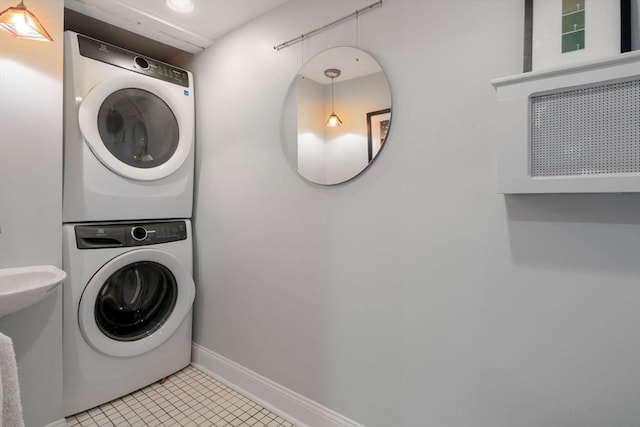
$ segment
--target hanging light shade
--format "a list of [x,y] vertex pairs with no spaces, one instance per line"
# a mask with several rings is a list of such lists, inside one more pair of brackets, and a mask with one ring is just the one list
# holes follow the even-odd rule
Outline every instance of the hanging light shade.
[[337,127],[341,125],[342,123],[341,119],[334,113],[331,113],[328,120],[326,124],[327,127]]
[[53,40],[46,30],[34,14],[28,11],[22,0],[17,6],[8,8],[0,13],[0,27],[16,38],[21,39],[49,42]]
[[342,123],[341,119],[335,114],[334,109],[334,79],[341,75],[341,71],[338,69],[327,69],[324,73],[326,77],[331,78],[331,93],[332,107],[332,111],[326,123],[326,127],[339,127]]

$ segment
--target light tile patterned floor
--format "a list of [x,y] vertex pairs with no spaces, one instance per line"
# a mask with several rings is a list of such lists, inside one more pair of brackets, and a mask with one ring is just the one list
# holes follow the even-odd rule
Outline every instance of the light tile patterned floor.
[[66,418],[67,427],[126,426],[172,426],[205,427],[220,426],[243,427],[295,427],[291,423],[279,417],[191,365],[167,378],[162,384],[156,383],[123,397],[84,412]]

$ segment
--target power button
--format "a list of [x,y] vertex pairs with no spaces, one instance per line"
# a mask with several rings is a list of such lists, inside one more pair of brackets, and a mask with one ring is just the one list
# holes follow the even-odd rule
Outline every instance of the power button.
[[147,60],[141,57],[137,56],[134,58],[134,62],[137,67],[143,70],[148,70],[150,66]]
[[148,234],[147,230],[144,227],[140,226],[134,226],[131,230],[131,235],[134,240],[139,241],[143,241],[147,238]]

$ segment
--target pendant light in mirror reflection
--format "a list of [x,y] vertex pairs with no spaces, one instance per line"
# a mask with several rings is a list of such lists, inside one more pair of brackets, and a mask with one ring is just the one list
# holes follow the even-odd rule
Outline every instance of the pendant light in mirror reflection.
[[17,6],[8,8],[0,13],[0,28],[8,32],[14,37],[19,39],[39,41],[49,42],[53,40],[36,16],[28,10],[22,0]]
[[332,68],[324,71],[325,76],[331,79],[331,113],[326,123],[326,127],[339,127],[342,123],[341,119],[337,116],[335,112],[334,99],[334,79],[340,76],[342,72],[338,69]]
[[[338,47],[323,51],[304,64],[297,74],[289,89],[283,108],[281,123],[283,151],[292,168],[305,179],[321,185],[332,185],[346,182],[363,172],[378,156],[386,144],[391,124],[391,92],[385,73],[373,57],[360,49],[349,47]],[[331,126],[326,119],[329,112],[336,117],[336,126]]]

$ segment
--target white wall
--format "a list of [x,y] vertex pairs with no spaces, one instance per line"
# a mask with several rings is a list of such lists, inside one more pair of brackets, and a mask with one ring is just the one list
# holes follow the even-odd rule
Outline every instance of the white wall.
[[281,147],[279,120],[284,99],[302,61],[329,47],[355,44],[355,21],[337,26],[302,43],[277,52],[272,46],[369,4],[368,0],[324,2],[301,0],[290,3],[225,37],[197,58],[193,66],[197,80],[197,198],[195,214],[197,293],[195,308],[195,342],[370,427],[406,426],[542,427],[634,426],[640,423],[640,334],[640,194],[504,196],[496,194],[495,94],[489,80],[521,72],[524,2],[507,0],[386,0],[382,7],[359,17],[359,45],[376,58],[388,76],[393,96],[393,124],[385,148],[373,166],[355,180],[332,188],[308,184],[290,168]]
[[[391,107],[391,97],[385,76],[381,72],[359,78],[348,80],[335,84],[335,93],[340,95],[335,103],[336,111],[344,124],[338,128],[326,128],[326,155],[327,183],[338,183],[348,180],[368,166],[367,113]],[[325,114],[328,118],[331,108],[331,101],[330,86],[327,86],[327,105]]]
[[[61,266],[62,137],[63,19],[63,0],[29,0],[27,6],[40,20],[54,39],[53,44],[17,40],[4,32],[0,32],[0,197],[0,268],[46,264]],[[0,318],[0,331],[13,339],[17,358],[25,423],[28,427],[44,425],[62,419],[62,303],[59,290],[40,303],[16,313]],[[17,4],[15,0],[0,0],[0,11]]]
[[288,141],[288,146],[296,146],[297,160],[292,166],[297,165],[297,169],[300,174],[313,182],[325,182],[326,176],[325,124],[323,121],[326,92],[324,86],[310,79],[299,76],[295,78],[297,83],[296,88],[291,88],[297,95],[294,102],[298,107],[296,112],[292,106],[285,107],[292,113],[288,117],[289,123],[283,123],[283,128],[287,126],[297,128],[291,133],[295,140],[292,144]]

